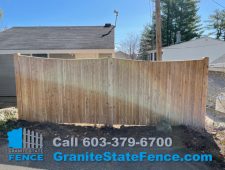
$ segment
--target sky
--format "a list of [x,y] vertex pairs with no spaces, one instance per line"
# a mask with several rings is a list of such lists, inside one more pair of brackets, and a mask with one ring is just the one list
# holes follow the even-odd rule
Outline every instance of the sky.
[[[2,9],[4,13],[3,19],[0,22],[0,28],[5,27],[9,28],[15,26],[81,26],[96,25],[103,25],[106,23],[110,23],[114,24],[115,20],[115,16],[113,12],[115,8],[119,13],[115,37],[115,42],[117,47],[122,41],[124,41],[129,34],[135,34],[140,35],[143,30],[145,25],[149,23],[151,19],[151,13],[153,9],[152,3],[149,2],[152,0],[0,0],[0,9]],[[215,1],[225,7],[225,0],[200,0],[199,8],[199,13],[203,26],[211,13],[212,14],[215,9],[223,9],[220,5],[216,4]]]

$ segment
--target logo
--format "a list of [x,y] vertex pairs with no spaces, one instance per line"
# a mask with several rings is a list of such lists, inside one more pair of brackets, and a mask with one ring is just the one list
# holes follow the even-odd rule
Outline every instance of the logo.
[[19,149],[26,148],[34,148],[32,149],[38,148],[42,148],[43,146],[43,139],[42,134],[34,133],[36,132],[28,130],[25,128],[18,128],[20,129],[15,129],[7,133],[8,137],[8,147],[11,148],[15,148]]
[[42,151],[43,145],[43,135],[36,132],[28,130],[30,129],[23,128],[19,128],[8,132],[7,134],[8,136],[8,148],[9,148],[8,152],[10,153],[8,156],[8,160],[24,161],[29,160],[35,160],[35,161],[39,160],[43,160],[43,149]]

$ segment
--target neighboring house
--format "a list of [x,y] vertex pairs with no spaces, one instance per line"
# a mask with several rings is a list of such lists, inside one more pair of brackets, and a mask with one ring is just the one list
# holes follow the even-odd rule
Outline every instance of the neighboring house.
[[121,51],[117,51],[115,54],[115,58],[126,59],[131,59],[129,55],[128,54]]
[[110,57],[114,57],[114,28],[111,24],[107,24],[104,26],[80,26],[46,27],[14,27],[10,29],[0,32],[0,97],[5,96],[9,97],[12,96],[16,96],[15,87],[14,67],[13,60],[13,54],[18,53],[35,57],[56,58],[72,59],[79,58],[95,58]]
[[138,55],[136,54],[134,54],[130,55],[126,53],[121,51],[117,51],[116,53],[115,51],[115,58],[126,59],[134,59],[134,60],[138,59]]
[[[162,60],[167,61],[192,60],[196,60],[200,59],[204,57],[209,57],[209,60],[210,64],[225,54],[225,42],[220,40],[215,39],[208,37],[203,37],[201,38],[195,39],[185,42],[173,45],[166,47],[163,48],[163,51]],[[151,61],[156,59],[155,54],[156,56],[155,51],[150,51],[149,57]]]

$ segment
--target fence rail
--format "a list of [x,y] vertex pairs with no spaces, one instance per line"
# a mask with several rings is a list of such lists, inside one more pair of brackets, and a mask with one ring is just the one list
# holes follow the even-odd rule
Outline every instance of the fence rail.
[[14,58],[15,64],[16,83],[17,91],[17,101],[19,112],[19,118],[32,121],[44,121],[70,123],[119,124],[148,125],[154,125],[163,118],[167,119],[173,124],[183,124],[198,127],[204,127],[208,72],[208,57],[202,60],[190,61],[162,62],[138,61],[109,58],[99,59],[82,59],[74,60],[48,59],[20,56],[16,55]]

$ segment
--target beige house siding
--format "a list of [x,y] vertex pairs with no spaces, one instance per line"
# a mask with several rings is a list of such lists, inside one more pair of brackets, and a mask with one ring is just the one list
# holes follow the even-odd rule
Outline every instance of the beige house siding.
[[31,55],[34,54],[47,54],[47,57],[51,58],[72,59],[93,58],[94,58],[115,57],[114,50],[112,49],[95,49],[93,50],[19,50],[5,51],[6,55],[5,53],[4,55],[2,51],[0,51],[0,96],[9,97],[16,96],[15,78],[14,71],[13,54],[18,53],[25,55],[33,56]]
[[90,58],[104,58],[111,57],[114,55],[111,53],[99,53],[101,54],[97,53],[78,53],[74,54],[49,54],[49,58],[54,58],[69,59],[83,59],[87,58],[85,59]]
[[[14,54],[19,53],[23,55],[41,54],[48,54],[48,57],[51,58],[72,58],[72,59],[74,58],[70,56],[73,56],[75,53],[75,58],[99,58],[106,57],[110,56],[115,57],[115,53],[114,49],[81,49],[79,50],[0,50],[0,54]],[[60,57],[61,56],[63,57]]]
[[75,54],[76,58],[76,59],[89,58],[98,58],[98,53],[77,53]]
[[111,53],[100,53],[99,55],[99,59],[100,58],[113,57],[113,54]]
[[111,53],[109,52],[106,53],[105,51],[100,52],[102,51],[95,52],[95,51],[90,52],[88,51],[81,51],[83,52],[73,53],[62,53],[60,54],[56,53],[58,54],[51,53],[49,54],[49,58],[55,58],[70,59],[79,59],[96,58],[100,58],[113,57],[114,55],[114,51],[112,51]]
[[113,53],[79,53],[75,54],[76,58],[75,56],[76,59],[87,58],[102,58],[109,57],[113,57]]
[[75,54],[67,54],[63,53],[65,54],[49,54],[49,58],[55,58],[68,59],[75,59]]

